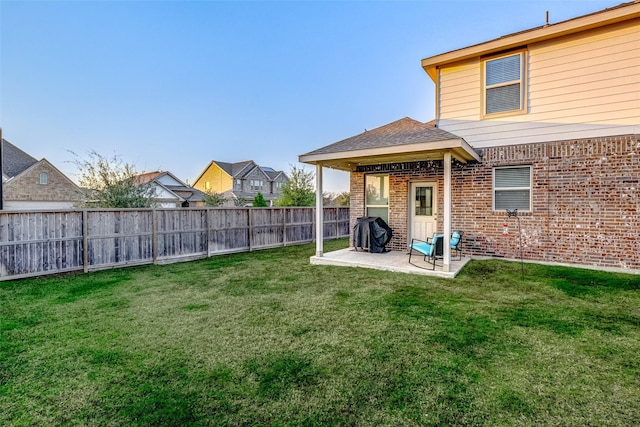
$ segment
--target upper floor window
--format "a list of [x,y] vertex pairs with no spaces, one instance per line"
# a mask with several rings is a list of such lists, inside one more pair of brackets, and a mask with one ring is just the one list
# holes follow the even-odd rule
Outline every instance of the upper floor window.
[[525,87],[524,68],[525,56],[524,52],[514,54],[492,59],[488,59],[483,62],[484,80],[484,108],[483,115],[488,115],[517,112],[519,113],[524,112],[525,106]]
[[262,191],[263,187],[264,184],[262,180],[254,180],[253,178],[250,182],[252,191]]
[[210,190],[211,188],[210,181],[206,181],[205,184],[205,190]]
[[48,173],[44,172],[41,172],[39,175],[39,181],[41,185],[45,185],[48,184]]
[[516,209],[520,211],[531,211],[531,166],[518,166],[516,167],[499,167],[494,168],[493,180],[494,204],[494,210],[498,211],[507,209],[511,210]]

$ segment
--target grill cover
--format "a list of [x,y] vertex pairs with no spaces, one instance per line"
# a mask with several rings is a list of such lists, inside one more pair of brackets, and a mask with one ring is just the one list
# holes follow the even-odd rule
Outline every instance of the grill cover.
[[385,252],[385,246],[390,240],[392,236],[392,230],[382,218],[378,217],[362,217],[357,219],[357,221],[353,231],[353,245],[356,250],[359,248],[366,249],[370,252],[375,253],[380,253]]

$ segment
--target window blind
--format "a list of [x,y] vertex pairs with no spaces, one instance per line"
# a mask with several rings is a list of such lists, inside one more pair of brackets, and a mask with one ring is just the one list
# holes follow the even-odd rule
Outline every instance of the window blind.
[[510,111],[519,110],[522,108],[521,93],[521,54],[514,55],[486,61],[485,66],[485,85],[486,89],[485,98],[485,114],[489,114]]
[[511,168],[495,169],[495,189],[509,187],[530,187],[530,167],[515,167]]
[[518,209],[522,211],[529,211],[531,208],[531,169],[529,165],[522,167],[495,168],[494,172],[494,210],[514,209]]
[[489,86],[512,81],[519,81],[521,76],[520,71],[520,56],[519,54],[488,61],[486,63],[486,85]]

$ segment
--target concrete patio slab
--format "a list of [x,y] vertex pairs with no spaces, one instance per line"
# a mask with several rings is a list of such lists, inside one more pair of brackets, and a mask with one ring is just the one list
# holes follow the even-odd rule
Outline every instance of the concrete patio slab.
[[353,248],[348,248],[326,253],[322,257],[314,256],[310,257],[310,263],[314,265],[329,265],[368,268],[381,270],[446,278],[454,278],[466,263],[470,261],[470,257],[464,257],[459,261],[452,261],[449,272],[442,271],[442,261],[439,260],[440,265],[436,264],[436,269],[431,271],[431,265],[425,263],[421,255],[412,256],[412,262],[418,265],[424,264],[426,268],[417,267],[408,263],[409,259],[408,252],[398,251],[391,251],[384,253],[370,253],[366,251],[359,250],[357,251]]

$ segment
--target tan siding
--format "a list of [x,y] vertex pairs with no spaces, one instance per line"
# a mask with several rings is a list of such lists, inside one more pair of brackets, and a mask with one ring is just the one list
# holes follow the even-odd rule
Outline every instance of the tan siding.
[[479,119],[480,85],[479,61],[475,61],[468,64],[451,67],[442,70],[440,77],[440,91],[441,95],[440,110],[441,117],[451,117],[475,120]]
[[462,137],[476,147],[512,144],[513,140],[533,142],[558,140],[566,138],[586,138],[592,135],[630,134],[640,132],[640,78],[638,72],[640,68],[640,19],[629,22],[529,46],[528,63],[528,113],[478,121],[481,105],[480,61],[441,70],[440,127]]
[[[202,175],[194,184],[193,187],[202,191],[210,191],[218,193],[222,193],[226,191],[232,190],[233,182],[232,177],[215,164],[211,164],[207,170]],[[206,189],[206,182],[210,182],[210,188]]]

